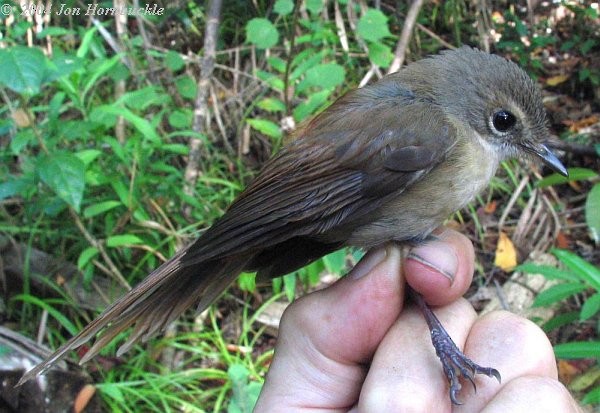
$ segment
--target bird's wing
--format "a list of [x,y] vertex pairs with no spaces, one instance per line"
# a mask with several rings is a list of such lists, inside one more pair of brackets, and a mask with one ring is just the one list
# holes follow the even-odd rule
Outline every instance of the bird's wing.
[[[295,237],[319,235],[361,217],[377,208],[389,196],[399,193],[440,162],[455,143],[454,129],[449,126],[442,114],[429,104],[416,101],[390,107],[385,105],[359,106],[348,112],[343,102],[338,102],[309,125],[295,141],[279,152],[229,208],[223,217],[213,224],[188,250],[182,260],[182,265],[190,265],[207,260],[236,254],[263,250]],[[344,113],[336,113],[335,105],[341,107]]]

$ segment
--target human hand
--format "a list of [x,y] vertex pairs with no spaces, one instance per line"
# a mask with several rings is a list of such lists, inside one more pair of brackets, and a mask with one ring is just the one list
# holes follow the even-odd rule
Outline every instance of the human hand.
[[[455,411],[468,412],[578,412],[579,408],[563,385],[558,382],[556,364],[551,345],[542,331],[532,322],[507,312],[494,312],[479,318],[468,302],[461,298],[471,282],[475,254],[469,240],[455,231],[444,230],[436,239],[411,250],[400,272],[400,248],[392,244],[369,252],[348,275],[330,287],[300,298],[287,309],[283,316],[274,358],[254,412],[356,412],[392,412],[396,411],[433,412]],[[448,396],[447,381],[431,343],[427,325],[417,308],[405,301],[405,283],[423,295],[428,303],[438,306],[436,314],[457,345],[474,361],[497,368],[502,373],[502,383],[482,376],[476,376],[477,395],[469,383],[464,384],[459,397],[464,405],[452,406]]]

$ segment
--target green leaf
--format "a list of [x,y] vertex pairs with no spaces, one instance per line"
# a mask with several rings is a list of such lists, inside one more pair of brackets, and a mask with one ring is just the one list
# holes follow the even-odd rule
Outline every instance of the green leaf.
[[85,149],[87,150],[82,150],[74,154],[84,163],[85,167],[86,166],[93,162],[96,158],[97,158],[103,153],[99,150],[95,149]]
[[48,65],[48,60],[44,54],[36,47],[14,46],[8,49],[0,49],[0,83],[17,93],[32,95],[39,93],[42,83],[44,82]]
[[385,37],[391,36],[388,27],[388,18],[381,11],[374,9],[368,9],[366,13],[360,18],[357,27],[357,31],[360,36],[367,41],[376,42]]
[[557,302],[563,299],[571,296],[582,291],[586,290],[586,286],[582,284],[578,283],[564,283],[555,285],[539,293],[535,299],[532,307],[547,306]]
[[32,180],[27,179],[23,178],[18,178],[16,179],[12,179],[5,182],[0,183],[0,200],[4,199],[20,194],[24,193],[26,190],[35,186]]
[[175,144],[166,144],[161,146],[161,149],[166,152],[169,152],[181,155],[188,155],[189,153],[189,147],[185,145],[181,144],[177,144],[173,143]]
[[51,155],[43,156],[38,162],[36,166],[36,171],[41,180],[45,183],[64,201],[78,211],[83,197],[83,193],[85,185],[85,165],[79,158],[72,154],[59,152]]
[[581,400],[583,404],[587,404],[594,405],[600,403],[600,386],[595,388],[586,394]]
[[110,383],[106,382],[104,383],[95,385],[100,389],[100,391],[104,394],[115,400],[115,401],[121,405],[126,405],[125,397],[123,393],[120,388],[121,384],[119,383]]
[[84,100],[91,88],[95,86],[97,81],[116,65],[119,61],[121,55],[116,55],[108,59],[104,60],[91,72],[91,76],[86,79],[82,95]]
[[285,104],[280,100],[276,98],[267,98],[260,100],[257,104],[258,107],[264,110],[271,112],[284,112],[285,110]]
[[575,181],[587,179],[592,178],[598,176],[598,173],[590,169],[584,168],[568,168],[569,177],[565,177],[559,174],[554,173],[542,179],[536,183],[536,187],[541,188],[559,184],[563,184],[571,181]]
[[253,119],[247,119],[248,124],[253,128],[267,136],[275,138],[281,138],[282,134],[281,130],[278,125],[268,120],[255,118]]
[[551,252],[577,276],[598,292],[600,292],[600,269],[578,256],[568,251],[560,249],[553,249]]
[[318,87],[324,89],[328,89],[333,88],[343,83],[345,78],[345,69],[336,63],[326,63],[322,64],[319,64],[307,70],[306,75],[302,82],[298,85],[297,90],[298,93],[305,91],[308,87]]
[[125,105],[132,109],[146,110],[150,105],[159,105],[167,103],[171,100],[162,90],[162,89],[156,86],[148,86],[143,88],[125,93],[116,103]]
[[579,320],[580,313],[576,311],[571,311],[573,312],[562,313],[555,316],[542,325],[542,329],[546,332],[549,332],[563,326]]
[[543,265],[538,265],[531,263],[525,263],[514,268],[514,271],[518,271],[525,272],[531,274],[542,274],[546,279],[552,280],[559,279],[567,281],[579,281],[579,278],[568,272],[562,269],[555,267]]
[[252,413],[260,392],[261,387],[260,383],[249,381],[249,372],[246,367],[239,363],[235,363],[230,366],[228,370],[228,374],[232,387],[232,398],[227,410],[228,413]]
[[16,300],[31,304],[36,306],[47,311],[49,315],[56,319],[71,335],[75,335],[79,330],[72,322],[59,311],[55,308],[46,302],[36,297],[32,296],[28,294],[20,294],[11,298],[11,300]]
[[346,254],[346,249],[341,249],[323,257],[323,261],[328,271],[333,274],[340,275],[345,268]]
[[274,10],[274,12],[280,15],[286,15],[290,14],[293,10],[294,6],[294,2],[291,0],[276,0],[273,10]]
[[268,64],[274,69],[280,73],[285,73],[286,69],[286,61],[276,56],[271,56],[267,58],[267,60]]
[[54,26],[50,26],[43,29],[43,30],[36,34],[36,38],[39,39],[43,39],[47,36],[56,36],[56,37],[65,35],[70,34],[75,34],[74,30],[69,30],[65,28],[61,27]]
[[247,291],[251,292],[255,291],[256,287],[256,280],[255,273],[241,273],[238,277],[238,285],[242,291]]
[[384,44],[380,43],[373,42],[368,45],[369,58],[372,62],[378,66],[385,68],[389,66],[392,61],[394,57],[391,48]]
[[320,13],[323,8],[323,0],[305,0],[305,4],[306,8],[312,15],[316,15]]
[[554,351],[557,358],[568,359],[600,358],[600,341],[590,341],[588,342],[573,342],[561,344],[554,346]]
[[599,292],[587,298],[583,304],[580,315],[580,320],[583,321],[587,320],[598,313],[600,310],[600,292]]
[[13,155],[20,155],[22,150],[26,147],[31,143],[35,142],[35,135],[32,128],[26,128],[28,129],[21,130],[16,133],[10,142],[10,148]]
[[183,109],[179,110],[176,110],[170,113],[168,119],[169,124],[174,128],[179,129],[187,129],[191,127],[192,123],[192,117],[193,115],[191,111],[187,109]]
[[304,120],[314,113],[324,105],[327,101],[328,97],[332,94],[332,90],[323,90],[315,93],[311,93],[306,101],[299,104],[293,111],[293,116],[296,121],[300,122]]
[[275,26],[268,20],[264,18],[253,18],[246,24],[246,35],[247,41],[253,44],[260,49],[266,49],[276,45],[279,39],[279,34]]
[[133,125],[142,135],[155,143],[160,143],[161,139],[150,122],[144,118],[137,115],[125,107],[114,105],[102,105],[95,109],[97,112],[109,114],[115,116],[120,116]]
[[175,85],[178,91],[181,96],[187,99],[194,100],[197,94],[197,85],[195,81],[191,77],[186,75],[179,78],[175,81]]
[[600,184],[595,184],[592,188],[588,194],[587,199],[585,205],[585,214],[586,222],[589,228],[590,233],[592,238],[596,244],[600,244]]
[[183,58],[182,58],[180,54],[174,51],[171,50],[166,53],[165,58],[165,63],[168,68],[173,72],[177,71],[181,69],[185,66],[185,62]]
[[85,208],[82,215],[86,218],[90,218],[103,213],[110,210],[122,205],[119,201],[110,200],[95,204]]
[[282,277],[283,281],[284,292],[285,292],[287,298],[290,302],[294,300],[296,292],[296,285],[297,279],[295,271],[294,273],[288,274]]
[[112,248],[131,245],[143,244],[143,240],[135,235],[131,234],[124,234],[122,235],[117,235],[107,238],[106,243],[107,246]]
[[99,251],[96,247],[89,247],[80,253],[77,263],[77,266],[79,269],[83,269],[91,259],[98,255]]

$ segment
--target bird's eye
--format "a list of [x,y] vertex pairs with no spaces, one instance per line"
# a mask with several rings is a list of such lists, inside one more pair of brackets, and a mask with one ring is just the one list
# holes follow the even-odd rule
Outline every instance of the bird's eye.
[[492,118],[492,122],[493,126],[497,131],[502,132],[506,132],[510,129],[515,125],[517,120],[515,116],[511,112],[504,110],[499,110],[493,114]]

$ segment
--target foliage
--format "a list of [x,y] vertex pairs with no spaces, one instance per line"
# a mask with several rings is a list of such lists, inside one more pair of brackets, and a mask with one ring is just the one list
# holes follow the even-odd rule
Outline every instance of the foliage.
[[[592,265],[580,257],[568,251],[560,249],[555,249],[551,251],[559,260],[565,268],[559,268],[528,263],[518,266],[515,270],[530,273],[541,274],[549,280],[555,280],[559,282],[539,293],[534,302],[533,306],[551,306],[576,296],[585,296],[580,312],[562,313],[546,322],[543,327],[547,332],[569,323],[578,322],[582,323],[595,320],[596,337],[598,335],[600,324],[598,324],[600,309],[600,268]],[[557,357],[565,359],[600,359],[600,341],[574,341],[555,345],[554,349]],[[590,403],[598,402],[597,395],[600,388],[600,377],[598,377],[584,389],[587,393],[583,400]]]

